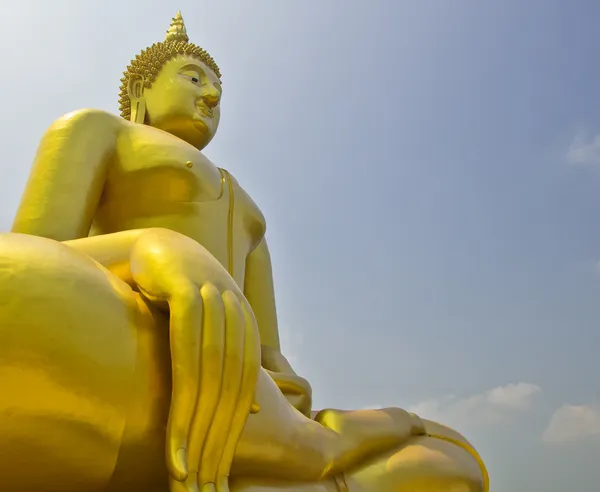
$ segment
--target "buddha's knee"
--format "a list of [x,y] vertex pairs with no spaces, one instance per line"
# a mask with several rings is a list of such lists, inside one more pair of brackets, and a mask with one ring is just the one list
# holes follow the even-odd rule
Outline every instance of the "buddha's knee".
[[152,228],[144,231],[137,239],[132,248],[130,261],[131,271],[134,280],[141,290],[151,298],[157,300],[167,300],[174,294],[188,289],[193,285],[196,289],[207,283],[212,283],[221,291],[230,290],[237,294],[241,294],[237,285],[225,269],[213,255],[201,245],[188,237],[167,229]]
[[354,482],[359,490],[370,490],[402,492],[417,491],[425,492],[484,492],[484,481],[482,471],[476,459],[468,452],[455,444],[437,439],[423,436],[413,438],[398,450],[385,454],[350,476],[349,479]]
[[[63,323],[55,327],[60,331],[65,330],[72,334],[71,326],[79,320],[103,325],[106,331],[114,323],[128,320],[136,316],[136,302],[132,291],[129,286],[115,277],[89,257],[59,242],[30,235],[14,234],[0,234],[0,297],[3,301],[1,308],[3,319],[12,316],[13,324],[31,323],[35,321],[46,327],[50,322],[50,312],[53,318],[63,318]],[[57,332],[55,338],[62,336]],[[30,338],[36,336],[30,332]]]
[[[127,360],[130,364],[135,353],[135,329],[140,319],[139,306],[136,296],[129,286],[101,267],[89,257],[53,240],[20,234],[0,234],[0,338],[2,349],[8,355],[21,356],[31,349],[32,357],[27,362],[43,363],[48,356],[48,370],[66,371],[70,366],[73,371],[71,378],[76,374],[82,377],[110,377],[113,367],[117,378],[119,368],[117,364]],[[95,369],[90,372],[82,371],[82,364],[88,362]],[[126,366],[120,366],[121,373]]]

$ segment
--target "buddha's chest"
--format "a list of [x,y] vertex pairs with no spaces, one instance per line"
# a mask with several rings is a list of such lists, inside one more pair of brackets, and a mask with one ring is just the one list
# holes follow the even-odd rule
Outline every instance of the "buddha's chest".
[[243,287],[246,257],[264,236],[265,222],[260,209],[229,173],[216,167],[196,149],[168,134],[140,125],[141,131],[132,133],[125,142],[119,142],[117,155],[113,161],[94,223],[94,233],[98,234],[153,227],[164,227],[181,233],[197,241],[215,256]]
[[105,193],[126,195],[132,200],[143,201],[148,200],[170,202],[195,202],[216,200],[223,193],[223,179],[216,166],[198,150],[186,142],[167,133],[145,125],[135,125],[121,136],[117,144],[117,150]]

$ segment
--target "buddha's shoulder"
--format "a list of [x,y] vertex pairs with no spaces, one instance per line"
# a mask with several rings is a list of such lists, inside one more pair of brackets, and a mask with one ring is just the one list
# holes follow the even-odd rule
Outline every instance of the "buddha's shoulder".
[[127,121],[120,117],[111,113],[102,110],[89,108],[84,108],[73,111],[62,116],[53,122],[49,130],[77,129],[81,131],[95,131],[99,130],[103,132],[110,130],[117,132],[126,127]]
[[236,177],[229,171],[225,169],[222,169],[231,179],[232,186],[236,195],[250,206],[258,211],[260,211],[259,207],[254,201],[250,195],[246,190],[240,183]]

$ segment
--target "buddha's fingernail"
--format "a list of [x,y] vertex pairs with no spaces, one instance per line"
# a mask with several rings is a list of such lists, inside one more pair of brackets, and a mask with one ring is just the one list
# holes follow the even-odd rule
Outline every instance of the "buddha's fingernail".
[[179,477],[175,477],[180,481],[182,481],[186,479],[188,475],[187,462],[187,450],[184,448],[179,448],[176,453],[176,464],[177,470]]
[[216,492],[215,484],[213,483],[206,483],[202,485],[201,492]]
[[250,413],[252,414],[256,414],[260,412],[260,405],[256,404],[258,403],[253,403],[251,407]]

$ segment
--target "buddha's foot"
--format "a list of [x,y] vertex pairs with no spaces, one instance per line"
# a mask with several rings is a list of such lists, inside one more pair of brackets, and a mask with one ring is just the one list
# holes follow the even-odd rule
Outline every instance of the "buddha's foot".
[[319,481],[305,482],[288,482],[279,480],[239,479],[232,482],[231,492],[459,492],[488,492],[478,465],[471,455],[461,447],[446,441],[427,436],[413,436],[400,446],[364,460],[346,472]]
[[372,410],[344,411],[331,409],[322,410],[315,416],[315,420],[325,427],[335,432],[339,437],[339,445],[334,462],[329,472],[334,474],[348,469],[370,456],[390,450],[400,445],[412,436],[424,434],[424,427],[422,421],[416,416],[398,408],[386,408],[388,409]]
[[[390,489],[396,491],[405,490],[429,492],[434,490],[442,492],[450,489],[444,488],[416,487],[416,483],[434,483],[439,480],[444,483],[467,482],[471,484],[469,490],[488,492],[489,488],[489,479],[485,465],[473,446],[460,434],[449,428],[431,421],[422,420],[418,416],[397,408],[353,411],[325,410],[318,413],[314,419],[338,434],[341,442],[340,453],[330,471],[330,475],[337,473],[335,482],[339,490],[380,490],[378,485],[374,488],[365,485],[379,483],[379,475],[386,473],[380,466],[398,477],[393,482],[412,484],[409,488]],[[348,472],[348,480],[341,481],[340,471]],[[357,488],[356,480],[363,484]]]

